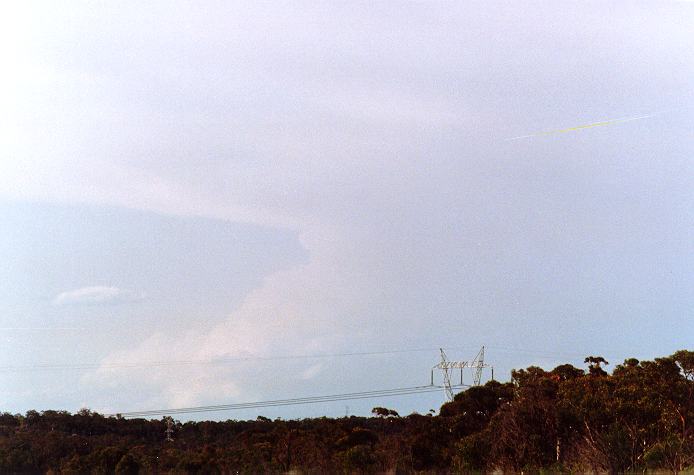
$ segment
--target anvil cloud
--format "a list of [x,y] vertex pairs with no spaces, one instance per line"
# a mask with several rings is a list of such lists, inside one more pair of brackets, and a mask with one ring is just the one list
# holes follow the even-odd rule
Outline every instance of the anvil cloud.
[[[17,389],[32,385],[17,376],[3,384],[9,408],[26,411],[27,404],[74,408],[82,402],[108,412],[175,405],[273,398],[408,385],[425,381],[437,353],[367,360],[295,360],[273,363],[118,369],[118,364],[165,360],[216,361],[239,356],[309,354],[364,349],[458,346],[465,360],[486,342],[500,376],[525,363],[548,364],[587,354],[653,357],[680,349],[691,333],[694,183],[691,165],[694,59],[691,3],[603,4],[414,2],[410,3],[209,2],[99,4],[9,3],[2,6],[0,33],[7,62],[0,90],[0,192],[12,230],[0,244],[5,259],[2,327],[15,327],[22,318],[39,327],[94,323],[82,335],[39,336],[28,347],[22,334],[10,334],[3,354],[11,363],[30,364],[42,358],[103,362],[103,369],[76,374],[70,386],[56,375],[28,396]],[[98,282],[147,294],[136,306],[50,306],[57,294]],[[530,131],[666,109],[674,111],[654,120],[641,120],[538,140],[504,141]],[[437,401],[397,401],[406,410],[429,410]]]

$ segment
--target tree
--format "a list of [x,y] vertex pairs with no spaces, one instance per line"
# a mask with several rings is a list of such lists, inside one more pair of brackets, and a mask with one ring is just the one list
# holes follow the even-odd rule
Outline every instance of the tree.
[[139,465],[134,457],[129,453],[125,453],[121,458],[115,467],[115,471],[116,475],[137,475],[139,471]]
[[601,356],[589,356],[584,359],[584,362],[589,364],[589,374],[595,376],[603,376],[607,375],[607,374],[602,367],[603,364],[608,365],[609,363]]
[[557,460],[557,450],[559,438],[558,416],[556,403],[558,388],[557,379],[551,374],[537,367],[530,367],[525,370],[513,370],[512,377],[515,388],[514,398],[501,408],[492,418],[490,422],[491,433],[495,434],[491,442],[491,454],[499,468],[517,471],[524,469],[535,469],[552,466]]
[[375,415],[379,417],[400,417],[397,411],[390,409],[389,409],[382,407],[374,407],[371,412]]

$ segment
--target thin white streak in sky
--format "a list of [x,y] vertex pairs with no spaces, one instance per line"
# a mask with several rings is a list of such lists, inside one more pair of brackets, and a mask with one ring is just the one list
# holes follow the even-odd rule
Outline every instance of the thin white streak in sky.
[[511,141],[534,137],[559,134],[562,133],[577,131],[590,128],[628,122],[653,117],[661,113],[660,112],[652,114],[623,118],[613,119],[567,128],[548,131],[514,137],[506,139],[506,141]]

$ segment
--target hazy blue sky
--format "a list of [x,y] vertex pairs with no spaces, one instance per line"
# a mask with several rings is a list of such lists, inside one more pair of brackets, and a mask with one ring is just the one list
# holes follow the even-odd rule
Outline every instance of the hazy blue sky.
[[[694,333],[694,2],[148,2],[4,2],[0,8],[0,297],[0,411],[86,407],[109,412],[326,394],[427,384],[436,350],[376,356],[147,366],[142,363],[448,347],[450,357],[469,360],[483,343],[499,378],[506,379],[511,368],[581,361],[586,354],[602,354],[613,364],[628,356],[651,358],[693,346]],[[344,413],[345,402],[329,405],[263,410],[263,415],[289,417]],[[406,413],[440,406],[442,394],[378,401]],[[508,141],[514,137],[606,120],[654,114],[648,118],[570,132]],[[366,413],[377,401],[349,402],[351,412]],[[253,411],[209,417],[256,417]],[[40,365],[72,365],[58,370]]]

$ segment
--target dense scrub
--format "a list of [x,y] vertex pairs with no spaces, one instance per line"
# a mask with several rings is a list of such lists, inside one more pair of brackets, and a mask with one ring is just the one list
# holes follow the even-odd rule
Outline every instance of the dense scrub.
[[607,362],[601,357],[586,357],[587,371],[565,364],[548,371],[535,367],[513,371],[511,383],[490,382],[458,394],[452,402],[443,405],[438,416],[413,414],[403,418],[386,408],[374,408],[375,417],[324,418],[286,421],[262,418],[252,421],[199,422],[175,423],[175,441],[165,441],[166,421],[107,417],[85,410],[75,414],[59,411],[29,412],[25,415],[0,414],[0,473],[288,473],[343,473],[482,472],[500,469],[509,472],[544,470],[616,473],[657,468],[677,472],[694,466],[694,352],[680,351],[669,357],[648,361],[627,360],[610,374],[603,369]]

